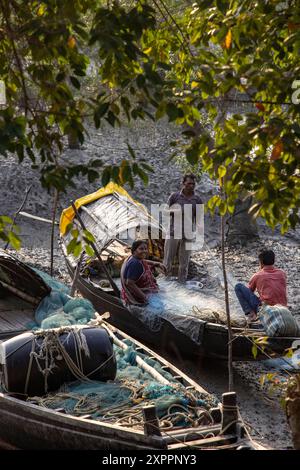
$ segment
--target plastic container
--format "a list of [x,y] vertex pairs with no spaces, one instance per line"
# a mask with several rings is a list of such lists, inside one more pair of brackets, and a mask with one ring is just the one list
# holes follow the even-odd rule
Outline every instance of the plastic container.
[[[40,352],[44,337],[37,337],[32,333],[28,332],[10,339],[0,344],[0,366],[2,374],[2,385],[7,392],[32,396],[41,396],[48,392],[57,390],[63,383],[73,381],[78,378],[73,373],[58,348],[54,353],[55,367],[45,374],[45,370],[51,363],[50,353],[46,354],[46,359],[35,359]],[[69,357],[81,371],[83,375],[88,376],[89,379],[101,381],[114,380],[116,375],[116,362],[113,352],[112,340],[105,329],[97,328],[81,328],[81,334],[85,337],[88,353],[84,349],[80,349],[79,341],[74,329],[69,332],[64,332],[59,335],[59,341],[64,348]]]

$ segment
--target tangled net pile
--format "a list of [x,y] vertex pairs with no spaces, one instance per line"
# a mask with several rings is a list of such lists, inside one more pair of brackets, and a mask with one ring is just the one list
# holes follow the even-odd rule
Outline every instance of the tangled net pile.
[[142,408],[150,404],[155,406],[161,429],[190,426],[197,426],[204,422],[210,421],[209,408],[217,406],[218,400],[211,395],[194,391],[190,392],[169,373],[163,369],[157,361],[139,353],[143,360],[156,370],[168,380],[170,384],[164,385],[155,380],[150,374],[137,365],[136,360],[137,353],[132,343],[128,341],[128,349],[124,350],[114,345],[117,362],[118,373],[115,382],[105,382],[77,381],[63,386],[58,392],[49,394],[43,397],[30,397],[28,401],[50,409],[64,409],[66,413],[76,416],[88,415],[90,419],[99,420],[137,429],[143,429],[143,419]]
[[52,289],[49,295],[42,299],[35,312],[35,322],[26,326],[31,329],[36,329],[38,328],[47,329],[73,325],[83,325],[88,323],[94,316],[94,308],[92,304],[89,300],[81,298],[73,298],[69,295],[70,291],[68,287],[62,283],[54,279],[44,272],[34,269],[39,275]]

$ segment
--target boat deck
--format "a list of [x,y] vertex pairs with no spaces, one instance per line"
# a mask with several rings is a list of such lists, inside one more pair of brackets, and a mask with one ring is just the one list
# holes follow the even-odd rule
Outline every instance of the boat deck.
[[34,320],[34,315],[35,307],[21,299],[10,295],[0,300],[0,336],[6,332],[26,330],[28,322]]

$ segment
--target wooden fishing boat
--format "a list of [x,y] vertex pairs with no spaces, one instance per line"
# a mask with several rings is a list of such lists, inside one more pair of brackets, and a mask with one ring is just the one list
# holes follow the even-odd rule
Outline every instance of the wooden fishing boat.
[[[22,449],[49,449],[88,450],[104,449],[117,450],[150,449],[180,449],[189,446],[200,449],[205,447],[239,449],[255,449],[256,445],[247,438],[244,426],[239,421],[234,393],[223,394],[223,413],[221,406],[209,410],[210,419],[204,421],[202,426],[194,427],[178,428],[164,432],[159,430],[153,409],[145,408],[144,415],[146,421],[151,421],[152,426],[146,423],[143,430],[139,430],[91,419],[91,416],[77,417],[63,413],[59,410],[52,410],[41,407],[5,393],[0,393],[0,438],[6,446]],[[143,345],[127,335],[115,329],[113,334],[121,341],[132,342],[136,348],[137,352],[154,359],[181,384],[192,393],[207,393],[203,388],[161,357]]]
[[0,340],[24,332],[28,330],[28,323],[34,320],[34,313],[37,306],[44,297],[50,293],[51,289],[36,272],[13,256],[9,255],[5,250],[0,250]]
[[[154,407],[148,405],[143,408],[143,427],[138,429],[128,425],[116,424],[99,419],[95,420],[90,413],[79,417],[66,413],[64,409],[50,409],[28,401],[26,395],[8,393],[2,390],[0,394],[0,448],[13,449],[21,449],[108,450],[145,450],[158,449],[162,450],[185,449],[189,446],[193,449],[211,448],[216,449],[257,449],[261,447],[249,438],[238,413],[235,393],[224,393],[222,399],[223,403],[213,407],[203,414],[196,427],[189,425],[165,429],[160,426]],[[13,306],[5,311],[5,317],[1,325],[2,339],[12,337],[26,329],[26,322],[17,323],[17,319],[22,311],[22,303],[26,306],[27,320],[32,318],[37,303],[51,291],[43,279],[30,268],[6,253],[1,253],[1,282],[5,282],[6,298],[0,300],[0,305],[4,299],[6,308],[16,296],[19,302],[17,311]],[[210,395],[199,385],[167,361],[144,345],[103,320],[101,326],[105,328],[115,344],[124,349],[131,345],[139,358],[138,366],[159,381],[157,367],[171,375],[174,383],[184,387],[191,394],[198,394],[205,398]],[[155,363],[155,368],[146,363],[145,357]],[[13,316],[13,322],[8,320]],[[31,304],[31,317],[29,312]]]
[[[162,233],[163,229],[156,220],[151,217],[145,208],[131,198],[125,190],[111,183],[104,188],[75,202],[76,213],[71,206],[63,212],[60,223],[60,242],[69,274],[73,278],[78,262],[72,254],[67,253],[67,246],[71,239],[66,230],[68,223],[74,222],[80,231],[81,226],[78,222],[78,215],[84,225],[95,237],[101,258],[105,261],[111,256],[121,259],[129,252],[128,248],[135,238],[146,238],[150,234],[156,234]],[[110,312],[110,323],[161,352],[168,350],[180,357],[195,356],[206,356],[219,359],[226,359],[228,352],[228,330],[226,325],[201,320],[197,318],[199,335],[195,342],[189,334],[176,327],[176,314],[172,322],[167,319],[162,319],[160,331],[154,333],[147,325],[133,314],[123,303],[112,287],[102,287],[98,281],[90,277],[86,277],[79,273],[76,285],[81,294],[92,302],[95,308],[99,313]],[[254,328],[240,328],[232,327],[234,338],[232,345],[234,360],[243,361],[266,359],[267,355],[276,356],[284,354],[297,338],[291,337],[266,337],[265,333]],[[154,250],[150,254],[155,255]]]

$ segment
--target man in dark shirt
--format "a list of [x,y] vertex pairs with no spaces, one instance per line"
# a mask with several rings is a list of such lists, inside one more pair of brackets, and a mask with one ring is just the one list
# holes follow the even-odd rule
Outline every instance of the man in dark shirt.
[[[167,275],[172,275],[172,267],[178,248],[178,257],[179,263],[178,280],[182,283],[186,281],[191,251],[187,246],[187,242],[192,240],[187,233],[193,231],[197,222],[196,217],[197,212],[196,208],[198,204],[202,204],[202,200],[195,192],[196,177],[192,174],[187,174],[183,176],[182,185],[182,190],[171,194],[168,200],[168,204],[171,214],[169,232],[165,240],[164,257],[164,264],[167,270]],[[187,205],[193,206],[189,208],[192,217],[191,221],[191,227],[186,227],[185,223],[188,219],[184,211],[188,212]],[[176,218],[175,214],[180,212],[181,224],[180,230],[176,230],[175,223]]]

